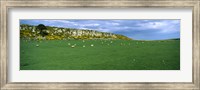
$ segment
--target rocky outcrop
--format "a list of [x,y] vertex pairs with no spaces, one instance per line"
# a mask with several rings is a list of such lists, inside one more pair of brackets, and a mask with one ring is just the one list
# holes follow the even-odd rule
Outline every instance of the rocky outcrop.
[[36,39],[45,39],[49,40],[62,39],[116,39],[131,40],[131,39],[125,36],[117,34],[109,33],[105,32],[101,32],[93,30],[87,30],[71,28],[66,28],[54,27],[46,26],[47,28],[47,30],[44,30],[49,34],[44,37],[43,38],[40,34],[40,31],[36,29],[36,26],[22,24],[21,26],[20,24],[20,36],[21,38]]

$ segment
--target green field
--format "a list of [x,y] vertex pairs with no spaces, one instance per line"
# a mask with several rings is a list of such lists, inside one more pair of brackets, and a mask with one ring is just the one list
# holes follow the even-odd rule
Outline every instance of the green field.
[[[85,42],[82,40],[46,40],[42,41],[26,40],[20,39],[20,70],[180,70],[180,40],[174,40],[152,41],[148,41],[126,40],[84,40]],[[73,48],[70,46],[75,44],[77,45]],[[91,46],[92,43],[95,46]],[[39,45],[38,47],[35,45]],[[85,47],[82,46],[85,45]]]

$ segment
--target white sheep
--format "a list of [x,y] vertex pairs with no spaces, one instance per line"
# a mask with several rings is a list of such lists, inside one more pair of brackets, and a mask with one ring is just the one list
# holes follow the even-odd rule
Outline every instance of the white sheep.
[[39,44],[36,44],[36,47],[39,47]]
[[73,48],[76,46],[74,45],[70,46]]
[[91,44],[92,47],[95,45]]

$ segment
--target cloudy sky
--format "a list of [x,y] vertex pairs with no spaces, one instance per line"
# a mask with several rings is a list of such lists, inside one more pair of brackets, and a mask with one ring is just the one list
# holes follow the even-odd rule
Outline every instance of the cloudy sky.
[[109,32],[117,34],[121,34],[134,39],[141,40],[158,40],[176,38],[180,38],[180,20],[129,20],[131,19],[125,20],[30,20],[26,19],[28,20],[20,20],[20,24],[27,24],[34,25],[43,24],[47,26],[63,27],[72,28],[85,29],[89,29],[104,32]]

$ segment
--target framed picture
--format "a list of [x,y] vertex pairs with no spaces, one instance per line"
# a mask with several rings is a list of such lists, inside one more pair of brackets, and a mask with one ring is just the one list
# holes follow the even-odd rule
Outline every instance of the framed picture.
[[1,71],[1,90],[18,89],[22,89],[26,90],[33,89],[115,89],[165,89],[169,90],[176,89],[200,90],[199,81],[199,53],[199,49],[200,1],[198,0],[150,0],[132,0],[117,0],[113,1],[109,0],[89,0],[85,1],[81,0],[77,0],[73,1],[69,0],[35,0],[31,1],[17,0],[1,0],[1,57],[0,61]]

